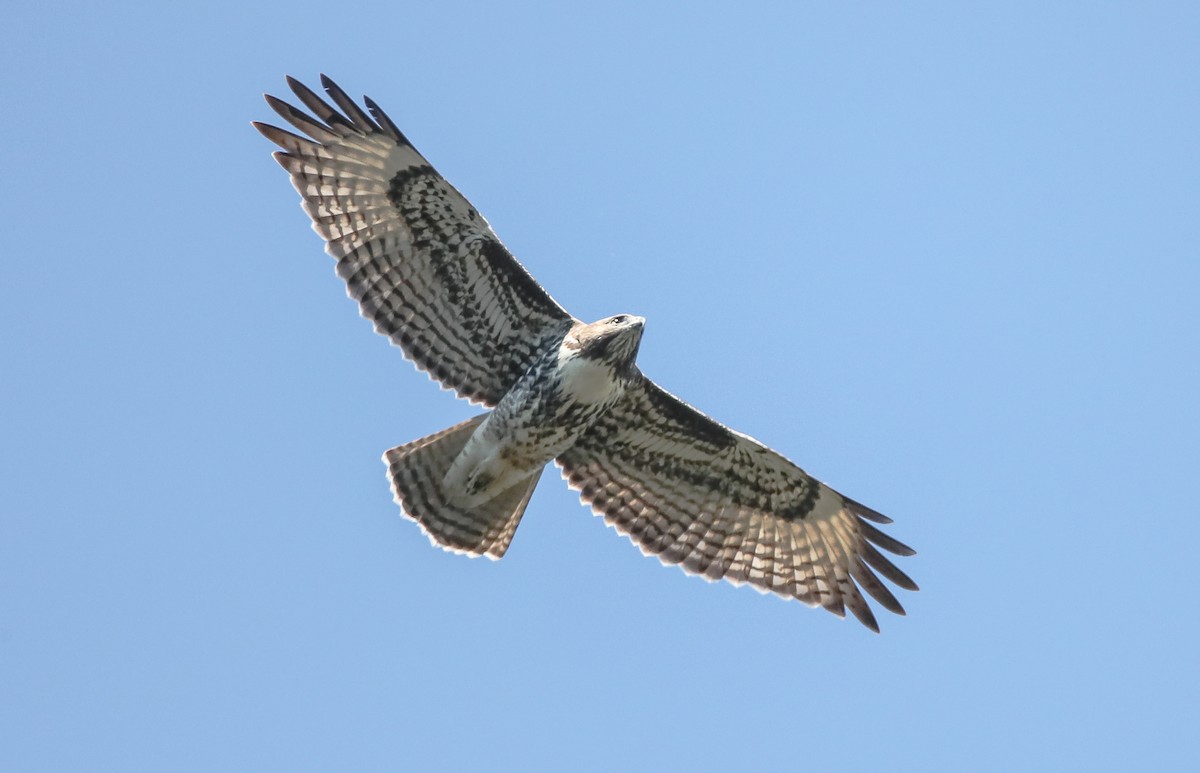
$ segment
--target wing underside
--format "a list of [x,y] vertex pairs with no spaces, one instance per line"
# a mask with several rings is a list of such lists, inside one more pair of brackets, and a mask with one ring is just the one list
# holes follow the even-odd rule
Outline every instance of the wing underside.
[[563,336],[573,320],[510,254],[484,219],[414,148],[389,118],[368,97],[365,111],[324,75],[322,82],[336,108],[294,79],[287,79],[294,93],[310,114],[268,95],[270,107],[304,136],[266,124],[254,123],[259,131],[282,148],[274,157],[288,171],[314,227],[337,262],[337,271],[366,318],[430,376],[469,400],[493,406],[526,369],[538,351]]
[[878,632],[878,624],[861,590],[893,613],[904,614],[903,607],[875,572],[902,588],[916,591],[917,585],[878,550],[909,556],[915,551],[881,532],[873,523],[889,523],[890,519],[832,490],[760,442],[724,427],[646,379],[634,387],[571,448],[557,459],[569,484],[580,491],[582,500],[619,532],[628,536],[644,553],[711,580],[722,579],[822,607],[842,617],[847,608],[866,626]]

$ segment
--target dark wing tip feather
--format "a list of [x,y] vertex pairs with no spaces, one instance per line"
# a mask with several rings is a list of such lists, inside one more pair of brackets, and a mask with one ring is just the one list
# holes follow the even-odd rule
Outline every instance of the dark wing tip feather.
[[265,94],[264,97],[270,107],[286,121],[318,142],[325,144],[336,142],[341,136],[329,126],[323,124],[284,101],[269,94]]
[[872,543],[894,554],[902,556],[910,556],[915,555],[916,551],[895,539],[885,534],[861,518],[858,523],[863,536]]
[[383,110],[368,96],[364,96],[363,100],[369,110],[384,132],[394,140],[401,144],[411,146],[411,144],[405,136]]
[[856,515],[862,518],[881,524],[885,525],[893,523],[893,519],[852,499],[842,496],[847,507]]
[[356,129],[367,134],[379,133],[380,129],[362,109],[330,78],[322,72],[320,79],[324,89],[353,124]]
[[332,107],[327,103],[318,95],[301,81],[288,74],[286,81],[289,87],[298,98],[317,113],[318,116],[324,118],[326,114],[335,113]]
[[264,99],[271,108],[282,117],[287,119],[297,112],[290,104],[269,93],[263,93]]
[[869,594],[887,610],[901,616],[907,615],[904,608],[894,595],[867,566],[861,557],[856,557],[850,568],[851,575],[861,588]]
[[871,544],[863,542],[860,547],[860,553],[863,560],[870,566],[899,587],[912,591],[918,591],[919,587],[910,577],[894,565]]
[[846,606],[860,623],[877,634],[880,633],[880,628],[877,620],[869,605],[856,590],[852,597],[848,598]]
[[287,82],[292,91],[303,104],[330,127],[344,136],[349,134],[360,133],[360,129],[350,122],[346,118],[300,81],[287,75]]
[[841,618],[845,618],[845,604],[840,595],[833,593],[820,602],[821,606],[827,611]]
[[311,140],[276,126],[256,121],[251,121],[252,126],[269,140],[286,149],[294,149],[298,147],[310,148],[316,145]]

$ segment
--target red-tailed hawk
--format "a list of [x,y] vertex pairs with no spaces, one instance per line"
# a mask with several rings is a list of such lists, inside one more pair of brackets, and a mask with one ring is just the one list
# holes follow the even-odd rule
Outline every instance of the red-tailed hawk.
[[743,583],[844,616],[845,607],[873,631],[879,627],[860,589],[897,615],[905,610],[874,572],[907,590],[918,586],[877,550],[908,556],[915,552],[873,526],[891,519],[823,485],[778,453],[704,415],[643,376],[635,362],[645,320],[625,313],[585,325],[562,309],[505,248],[482,216],[442,177],[368,97],[365,112],[324,75],[322,82],[336,109],[293,78],[287,83],[312,116],[269,95],[269,106],[306,137],[258,122],[255,127],[283,149],[273,155],[287,171],[361,313],[423,370],[461,396],[492,411],[384,454],[396,500],[437,545],[454,552],[503,557],[545,465],[553,459],[584,502],[649,555],[709,579]]

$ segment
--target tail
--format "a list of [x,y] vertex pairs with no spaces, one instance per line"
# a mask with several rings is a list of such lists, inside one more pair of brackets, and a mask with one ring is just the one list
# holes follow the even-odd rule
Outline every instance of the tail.
[[466,510],[451,504],[441,482],[452,463],[486,415],[482,415],[432,435],[389,450],[383,455],[395,499],[406,516],[417,522],[432,542],[450,551],[499,559],[504,555],[541,475],[540,469],[528,478],[479,506]]

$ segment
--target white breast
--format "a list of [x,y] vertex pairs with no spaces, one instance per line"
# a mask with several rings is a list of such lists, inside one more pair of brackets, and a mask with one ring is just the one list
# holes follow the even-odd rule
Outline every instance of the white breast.
[[608,401],[614,396],[618,388],[611,368],[594,360],[577,356],[565,357],[560,353],[559,363],[564,392],[568,399],[582,403],[593,404]]

